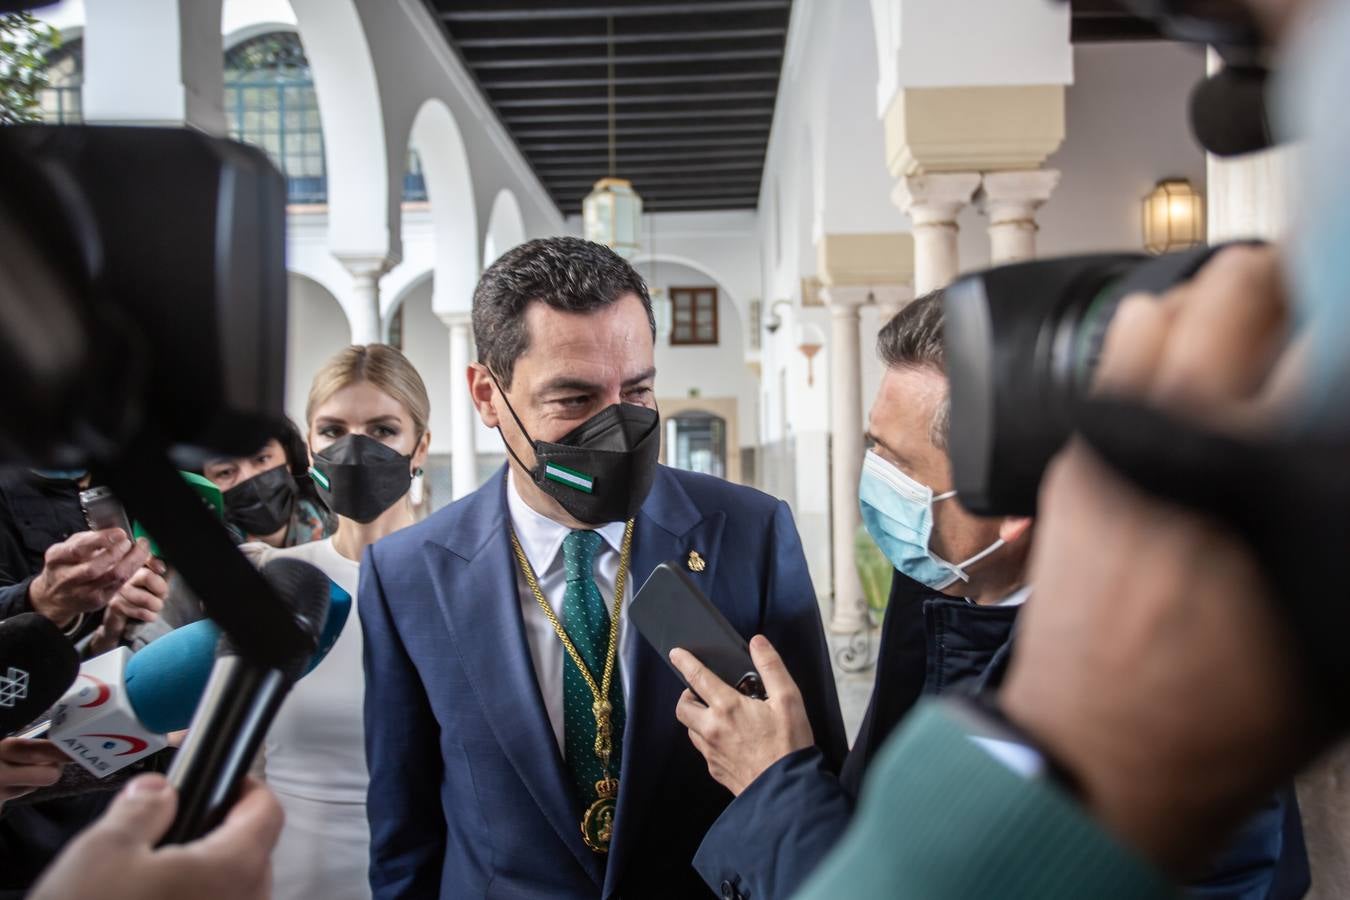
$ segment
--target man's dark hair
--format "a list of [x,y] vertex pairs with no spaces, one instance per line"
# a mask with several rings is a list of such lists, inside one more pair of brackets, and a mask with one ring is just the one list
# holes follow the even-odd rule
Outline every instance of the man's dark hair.
[[[888,368],[932,368],[945,375],[945,347],[943,339],[943,292],[939,289],[926,294],[907,305],[884,326],[878,334],[877,347],[881,359]],[[930,436],[935,447],[946,450],[950,417],[950,399],[948,395],[934,416]]]
[[633,267],[608,247],[574,237],[555,237],[530,241],[507,252],[484,272],[473,296],[472,320],[479,361],[500,380],[503,388],[510,387],[515,361],[529,349],[529,336],[524,319],[527,307],[536,300],[560,311],[583,313],[607,307],[629,293],[640,298],[655,338],[655,321],[647,286]]

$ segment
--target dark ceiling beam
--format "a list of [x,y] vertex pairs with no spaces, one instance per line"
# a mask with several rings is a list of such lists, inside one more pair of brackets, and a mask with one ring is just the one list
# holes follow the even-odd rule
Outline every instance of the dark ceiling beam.
[[[635,177],[629,179],[638,193],[644,196],[665,194],[672,190],[699,188],[715,191],[735,193],[753,191],[758,193],[760,178],[720,179],[706,179],[684,182]],[[588,192],[592,187],[595,181],[580,180],[570,181],[546,182],[547,189],[553,193],[562,193],[574,191]]]
[[[657,51],[650,53],[616,56],[614,62],[616,66],[654,65],[772,59],[781,59],[781,47],[775,48],[744,48],[721,50]],[[609,61],[606,55],[571,56],[563,55],[504,57],[494,53],[490,56],[467,59],[474,70],[488,71],[498,69],[553,68],[595,66],[606,66]]]
[[[636,182],[654,178],[687,176],[694,179],[709,177],[725,177],[729,180],[735,178],[756,183],[760,180],[762,165],[758,164],[753,167],[725,166],[719,168],[678,166],[673,165],[641,168],[621,165],[615,166],[618,176]],[[561,184],[590,185],[601,178],[607,176],[607,164],[572,170],[556,171],[540,175],[541,180],[547,185]]]
[[[739,72],[718,72],[678,73],[644,76],[616,75],[613,82],[617,88],[627,85],[678,85],[700,83],[722,84],[731,81],[760,81],[775,85],[780,74],[776,67],[771,71],[766,70]],[[480,79],[480,83],[485,90],[530,90],[556,88],[607,87],[611,81],[606,76],[570,78],[503,78],[499,76],[495,79]]]
[[[735,146],[762,147],[767,143],[763,137],[740,137],[710,138],[699,138],[668,140],[656,140],[648,138],[629,139],[617,142],[618,151],[622,153],[625,149],[638,148],[685,148]],[[593,141],[588,143],[519,141],[522,149],[528,156],[533,156],[541,152],[608,149],[608,141]]]
[[523,20],[603,18],[612,16],[616,19],[668,15],[703,15],[789,9],[790,0],[703,0],[699,2],[656,3],[586,4],[543,5],[537,1],[521,3],[500,0],[490,6],[442,11],[440,16],[448,23],[519,21]]
[[[753,40],[767,38],[782,40],[786,34],[786,26],[763,26],[736,28],[727,27],[702,30],[653,30],[630,34],[614,34],[613,41],[616,47],[632,44],[661,43],[687,41]],[[559,35],[555,34],[533,35],[508,34],[476,37],[456,37],[456,44],[463,50],[574,46],[607,46],[612,39],[602,31],[594,34]]]
[[[620,168],[630,171],[653,167],[697,169],[713,165],[742,168],[757,168],[762,166],[764,155],[763,147],[737,148],[733,147],[704,150],[682,150],[676,162],[669,153],[659,152],[645,154],[619,153],[616,162]],[[533,167],[541,174],[588,174],[608,165],[607,151],[575,155],[548,154],[535,159]]]
[[[715,100],[720,101],[773,100],[776,95],[775,89],[718,92],[715,85],[691,85],[689,90],[680,93],[660,94],[648,94],[634,93],[624,96],[617,96],[615,102],[618,107],[638,103],[663,104],[669,103],[682,104]],[[550,108],[566,106],[604,105],[606,101],[602,92],[598,97],[585,97],[573,95],[547,97],[535,96],[512,98],[492,98],[493,105],[499,109],[524,109],[541,107]]]
[[[702,120],[712,118],[761,119],[771,120],[773,111],[771,107],[736,106],[721,108],[707,108],[701,104],[691,104],[687,110],[638,111],[626,110],[616,115],[620,122],[647,121],[668,121],[684,119]],[[502,116],[503,121],[511,128],[536,124],[566,124],[584,122],[608,123],[609,116],[601,104],[599,111],[591,113],[570,113],[531,115],[519,114]]]
[[[676,125],[666,124],[646,126],[630,126],[617,125],[614,131],[617,137],[640,135],[670,135],[675,136],[705,133],[760,133],[767,139],[770,129],[769,122],[747,123],[712,123],[693,125]],[[547,128],[541,129],[519,128],[513,129],[513,135],[519,140],[546,138],[590,137],[607,137],[608,129],[601,125],[587,128]]]

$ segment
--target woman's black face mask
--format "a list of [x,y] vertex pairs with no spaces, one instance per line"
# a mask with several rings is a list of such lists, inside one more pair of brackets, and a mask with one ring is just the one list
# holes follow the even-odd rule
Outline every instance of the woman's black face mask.
[[373,521],[409,492],[412,476],[412,456],[401,454],[384,444],[364,435],[348,434],[315,455],[309,472],[324,502],[335,514],[364,524]]
[[297,486],[288,465],[283,464],[263,472],[237,484],[222,493],[226,520],[241,529],[248,535],[258,537],[272,535],[290,522],[297,494]]
[[632,519],[641,507],[651,489],[659,455],[659,414],[655,409],[624,403],[611,405],[579,425],[556,442],[535,441],[529,434],[508,400],[506,404],[522,433],[532,446],[536,461],[534,468],[526,466],[505,441],[508,451],[544,492],[555,499],[569,515],[586,524],[596,525]]

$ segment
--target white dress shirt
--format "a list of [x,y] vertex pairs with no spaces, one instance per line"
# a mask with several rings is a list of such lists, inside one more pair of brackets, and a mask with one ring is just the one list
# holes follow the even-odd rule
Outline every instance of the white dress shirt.
[[[570,529],[542,515],[530,507],[518,493],[513,468],[508,477],[507,503],[512,526],[536,577],[540,590],[558,618],[562,623],[566,575],[562,547]],[[560,749],[564,751],[563,662],[566,651],[554,629],[538,603],[512,553],[526,636],[545,707]],[[603,539],[594,561],[594,579],[611,617],[614,613],[614,594],[626,522],[615,522],[594,528]],[[625,615],[621,625],[617,664],[626,706],[630,701],[629,674],[623,663],[634,636]],[[631,571],[625,586],[623,602],[626,610],[635,590]],[[602,673],[593,673],[598,687]]]

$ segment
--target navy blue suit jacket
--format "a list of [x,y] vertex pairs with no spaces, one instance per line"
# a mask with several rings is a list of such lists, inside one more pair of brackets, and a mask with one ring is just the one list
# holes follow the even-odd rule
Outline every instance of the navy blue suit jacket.
[[[607,858],[585,848],[579,826],[581,812],[544,707],[525,636],[507,530],[505,469],[477,492],[371,547],[362,565],[359,606],[365,636],[367,761],[371,776],[368,805],[372,841],[371,882],[375,898],[648,898],[709,896],[690,862],[704,834],[732,798],[712,778],[673,713],[683,685],[645,640],[633,640],[622,662],[631,678],[614,840]],[[700,552],[708,566],[692,576],[743,636],[763,633],[776,645],[800,686],[817,741],[836,769],[845,752],[845,740],[820,615],[796,529],[785,504],[749,488],[662,467],[637,518],[632,559],[633,584],[640,585],[657,564]]]

